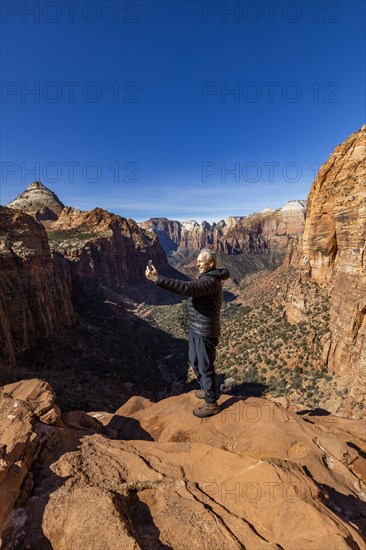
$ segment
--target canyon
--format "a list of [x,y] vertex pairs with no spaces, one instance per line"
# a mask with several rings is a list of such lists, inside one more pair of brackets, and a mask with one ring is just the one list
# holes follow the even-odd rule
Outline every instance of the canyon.
[[145,283],[144,272],[148,259],[152,258],[156,266],[163,270],[167,269],[167,259],[155,236],[138,227],[136,223],[98,208],[85,212],[69,207],[64,207],[55,194],[39,182],[33,182],[21,195],[6,207],[0,207],[0,277],[1,299],[0,323],[1,364],[14,364],[17,356],[34,345],[43,338],[63,327],[72,325],[75,320],[74,304],[81,299],[94,294],[102,285],[119,291],[130,283]]
[[[365,130],[365,125],[338,146],[320,170],[307,200],[291,200],[284,207],[274,210],[269,208],[244,216],[229,217],[216,223],[170,220],[166,218],[155,218],[139,223],[99,208],[83,211],[64,205],[54,193],[40,182],[32,182],[25,191],[0,211],[1,229],[1,314],[2,364],[14,365],[18,356],[35,346],[41,339],[75,323],[77,304],[94,296],[101,296],[102,300],[118,307],[122,315],[132,311],[148,310],[148,304],[173,304],[179,302],[157,288],[150,292],[144,274],[147,260],[152,259],[159,272],[180,276],[179,272],[194,277],[194,261],[199,249],[209,246],[217,251],[221,262],[229,267],[232,277],[227,286],[232,301],[250,305],[260,303],[269,288],[281,288],[283,314],[290,324],[323,326],[321,334],[311,333],[320,341],[321,355],[319,362],[346,384],[348,388],[338,413],[357,417],[366,415],[365,398],[366,391],[365,312],[366,282],[365,271]],[[320,319],[321,303],[329,318],[324,325]],[[275,286],[276,272],[284,272],[280,284]],[[308,350],[307,362],[315,367]],[[149,324],[151,319],[143,313]],[[31,292],[32,300],[26,298]]]
[[[233,217],[212,224],[154,218],[139,223],[99,208],[85,212],[66,205],[40,182],[34,182],[12,202],[0,208],[0,546],[5,550],[20,548],[183,548],[218,548],[278,549],[365,549],[366,491],[366,251],[366,124],[337,147],[317,175],[307,200],[291,200],[282,208]],[[233,276],[226,286],[217,363],[220,382],[222,414],[199,421],[193,416],[195,380],[186,363],[186,302],[146,283],[144,272],[149,258],[160,272],[179,277],[195,275],[194,260],[200,247],[214,248]]]
[[[192,251],[196,252],[202,248],[209,247],[228,255],[247,254],[253,254],[257,255],[270,254],[277,257],[277,264],[281,263],[287,248],[288,240],[291,236],[302,234],[304,229],[306,204],[306,200],[291,200],[283,207],[276,210],[267,208],[244,217],[235,217],[231,216],[224,220],[211,224],[205,221],[199,224],[194,220],[183,222],[161,218],[152,218],[139,224],[141,227],[157,234],[160,242],[167,254],[177,252]],[[174,262],[174,253],[170,257]]]

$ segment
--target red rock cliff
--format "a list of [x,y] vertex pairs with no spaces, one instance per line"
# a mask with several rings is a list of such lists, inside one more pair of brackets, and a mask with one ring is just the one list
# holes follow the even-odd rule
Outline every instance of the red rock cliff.
[[198,250],[207,246],[228,254],[274,254],[279,253],[284,254],[287,248],[289,236],[302,234],[305,221],[305,201],[292,200],[288,202],[283,208],[276,210],[267,209],[249,215],[245,217],[228,217],[226,221],[222,220],[211,225],[207,221],[200,224],[193,220],[186,222],[181,222],[160,218],[153,218],[140,224],[140,226],[155,232],[166,252],[190,250]]
[[158,270],[165,270],[167,266],[166,255],[161,247],[155,234],[140,228],[134,220],[124,218],[106,211],[100,208],[84,212],[71,208],[64,208],[57,221],[47,223],[50,245],[52,249],[61,253],[70,263],[71,269],[78,286],[87,291],[100,282],[107,286],[115,288],[122,288],[126,283],[145,281],[145,271],[148,259],[152,259]]
[[[331,302],[330,313],[330,325],[331,337],[324,350],[324,354],[329,370],[349,377],[350,385],[344,409],[350,411],[354,403],[365,403],[366,385],[366,256],[365,248],[366,232],[366,125],[359,131],[354,133],[334,150],[327,161],[321,168],[313,184],[308,198],[305,227],[302,246],[302,253],[298,266],[300,270],[297,282],[289,291],[289,303],[287,309],[289,320],[295,322],[301,319],[304,311],[304,297],[300,285],[308,280],[314,281],[329,294]],[[298,258],[293,263],[298,264]]]
[[74,324],[74,311],[71,299],[71,274],[67,262],[57,254],[52,257],[45,229],[30,216],[6,207],[0,207],[0,364],[13,364],[17,355],[35,344],[38,339],[46,337],[62,326]]

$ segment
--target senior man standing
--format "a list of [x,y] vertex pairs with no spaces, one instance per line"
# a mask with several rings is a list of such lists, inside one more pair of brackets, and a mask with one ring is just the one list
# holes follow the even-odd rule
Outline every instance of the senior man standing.
[[147,268],[145,273],[147,278],[158,286],[174,293],[190,297],[188,303],[189,339],[189,360],[202,389],[195,392],[196,397],[205,400],[204,405],[193,409],[193,415],[202,418],[220,413],[220,407],[217,402],[216,377],[214,363],[216,356],[216,347],[218,343],[220,334],[220,315],[223,299],[222,281],[228,279],[230,275],[229,270],[216,268],[216,253],[208,249],[202,249],[197,259],[197,265],[199,273],[198,279],[183,281],[159,275],[155,267]]

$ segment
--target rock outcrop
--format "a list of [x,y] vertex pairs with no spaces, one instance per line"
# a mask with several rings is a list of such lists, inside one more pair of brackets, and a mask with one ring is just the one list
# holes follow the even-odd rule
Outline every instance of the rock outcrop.
[[34,181],[28,186],[24,192],[19,195],[7,205],[10,208],[15,209],[33,216],[37,221],[56,220],[64,207],[64,205],[53,191],[48,188],[38,181]]
[[302,252],[293,256],[289,264],[299,269],[299,275],[295,283],[288,290],[287,314],[290,321],[295,322],[306,319],[307,312],[311,307],[313,297],[306,292],[307,283],[317,283],[320,292],[325,292],[331,299],[329,328],[331,333],[330,339],[324,343],[324,358],[330,371],[349,377],[349,392],[345,404],[345,411],[350,413],[356,404],[360,405],[361,414],[366,414],[366,238],[366,125],[359,131],[354,133],[335,149],[321,169],[311,188],[307,203],[306,221],[303,238],[299,245]]
[[63,426],[60,416],[60,410],[55,403],[55,395],[52,389],[47,383],[36,379],[9,384],[0,392],[0,531],[0,544],[4,524],[21,492],[28,485],[24,481],[43,443],[50,434],[48,425]]
[[62,326],[71,326],[76,318],[71,298],[71,274],[68,264],[60,255],[51,253],[46,232],[43,226],[28,215],[6,207],[0,207],[0,365],[14,363],[17,355],[21,353]]
[[[366,534],[365,434],[360,422],[313,414],[297,413],[285,404],[252,397],[244,400],[228,396],[219,398],[223,408],[221,414],[202,421],[192,416],[192,408],[198,404],[192,392],[153,403],[140,397],[133,397],[113,414],[77,411],[65,415],[50,425],[44,424],[44,415],[53,408],[51,391],[41,381],[33,380],[6,387],[1,394],[1,411],[5,420],[0,429],[2,448],[0,480],[3,497],[0,517],[4,550],[27,546],[31,548],[171,548],[181,550],[193,548],[267,550],[286,548],[341,550],[363,548]],[[32,385],[32,390],[22,388],[22,384]]]
[[155,266],[162,271],[167,269],[167,261],[166,256],[155,234],[140,228],[134,220],[121,217],[100,208],[85,212],[68,207],[63,209],[58,219],[54,222],[49,222],[47,226],[48,235],[51,249],[58,252],[69,261],[74,281],[78,289],[82,289],[86,292],[101,284],[114,289],[123,288],[126,283],[133,283],[145,281],[145,271],[148,260],[152,259]]
[[127,282],[140,282],[146,280],[144,273],[148,260],[152,259],[157,268],[162,271],[167,270],[167,258],[155,234],[144,230],[134,221],[98,208],[88,211],[83,211],[64,205],[54,193],[40,182],[36,181],[30,184],[25,191],[7,205],[12,208],[31,215],[44,226],[47,231],[51,250],[66,258],[72,273],[74,296],[81,291],[88,293],[101,284],[116,289],[123,287]]
[[140,228],[135,222],[98,208],[85,212],[68,207],[62,209],[57,220],[49,219],[40,224],[31,216],[9,207],[0,207],[0,365],[12,366],[21,354],[62,327],[72,325],[75,321],[74,304],[82,297],[92,294],[103,285],[107,290],[124,288],[127,284],[145,282],[145,268],[150,258],[160,271],[167,270],[167,258],[155,235]]
[[225,248],[230,252],[240,253],[245,252],[248,254],[257,253],[267,253],[283,255],[286,251],[290,238],[301,235],[304,229],[305,219],[305,207],[306,201],[294,200],[288,202],[283,208],[273,211],[269,209],[265,209],[260,212],[251,214],[239,220],[232,228],[224,231],[225,244]]

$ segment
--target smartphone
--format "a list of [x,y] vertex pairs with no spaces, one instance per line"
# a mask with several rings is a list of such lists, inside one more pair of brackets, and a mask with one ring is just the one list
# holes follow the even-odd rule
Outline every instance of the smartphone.
[[151,272],[153,269],[152,264],[152,260],[150,260],[152,259],[148,260],[148,267]]

